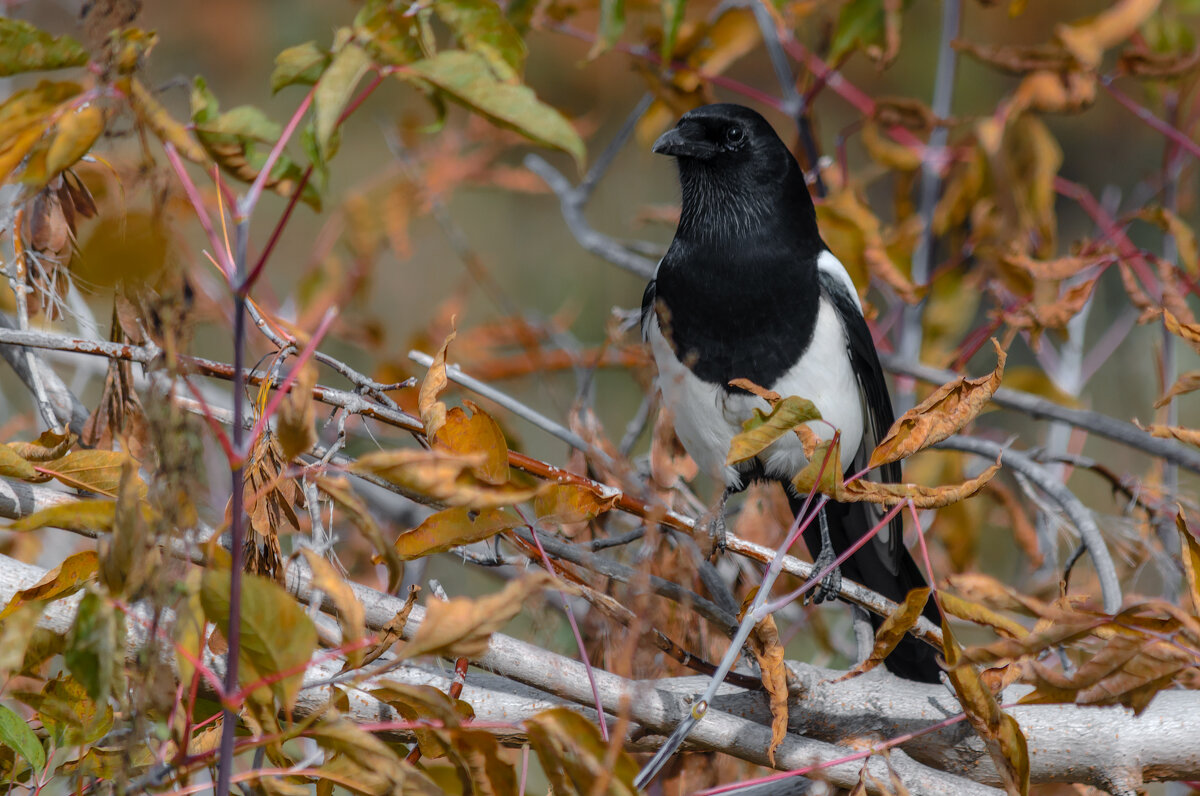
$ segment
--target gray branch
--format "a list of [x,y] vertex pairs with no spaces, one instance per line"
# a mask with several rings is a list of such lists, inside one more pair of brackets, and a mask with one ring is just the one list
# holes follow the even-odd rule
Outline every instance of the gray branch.
[[1122,604],[1121,586],[1110,553],[1090,510],[1059,480],[1044,467],[1026,455],[991,441],[962,436],[954,436],[939,443],[934,447],[968,452],[994,460],[999,457],[1004,465],[1026,477],[1053,500],[1059,504],[1080,533],[1083,542],[1092,558],[1100,581],[1105,612],[1112,614],[1119,612]]
[[[1176,441],[1157,438],[1131,424],[1096,412],[1065,407],[1047,399],[1021,391],[1000,387],[992,398],[993,403],[1004,408],[1020,411],[1037,419],[1049,419],[1066,423],[1178,465],[1200,475],[1200,453]],[[955,372],[917,363],[904,362],[898,355],[881,354],[880,359],[884,366],[892,372],[936,384],[943,384],[959,377]]]

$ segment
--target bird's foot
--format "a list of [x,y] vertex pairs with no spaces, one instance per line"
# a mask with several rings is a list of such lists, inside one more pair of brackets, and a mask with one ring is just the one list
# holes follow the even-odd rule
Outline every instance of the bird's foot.
[[[814,575],[833,565],[837,557],[830,536],[828,521],[823,507],[818,515],[818,519],[821,537],[821,549],[814,562]],[[834,566],[824,577],[813,595],[813,602],[818,604],[837,598],[841,588],[842,578],[840,567]]]
[[[834,567],[823,578],[813,593],[812,602],[819,604],[838,597],[842,583],[842,576],[839,567]],[[822,549],[814,562],[814,574],[818,573],[830,566],[835,561],[836,556],[831,545],[825,545]]]
[[709,560],[715,562],[719,555],[724,553],[726,546],[726,522],[725,518],[726,504],[731,493],[730,490],[725,490],[716,505],[697,523],[696,527],[704,529],[708,536],[711,544],[709,552]]

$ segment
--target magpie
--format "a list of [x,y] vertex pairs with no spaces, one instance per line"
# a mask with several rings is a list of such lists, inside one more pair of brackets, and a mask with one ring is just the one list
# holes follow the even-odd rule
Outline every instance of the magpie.
[[[794,515],[802,509],[803,496],[795,493],[790,481],[808,460],[796,435],[782,437],[752,460],[731,467],[724,464],[732,440],[755,409],[769,410],[766,401],[729,383],[741,377],[782,395],[809,398],[824,418],[809,425],[824,440],[841,430],[841,468],[847,475],[864,469],[874,446],[895,421],[888,390],[855,286],[846,270],[821,239],[813,203],[800,166],[767,121],[754,110],[735,104],[711,104],[688,112],[653,144],[653,152],[676,158],[683,201],[677,231],[642,298],[642,332],[652,349],[664,404],[672,412],[677,436],[697,464],[726,487],[713,522],[723,528],[724,500],[756,479],[783,483]],[[847,577],[897,602],[926,582],[903,543],[902,518],[898,516],[840,566]],[[883,511],[875,504],[830,502],[803,535],[819,566],[826,566],[880,521]],[[913,681],[938,682],[940,673],[933,648],[908,635],[884,662],[890,672]],[[842,574],[834,571],[817,592],[818,603],[836,594]],[[898,483],[900,464],[893,462],[872,476]],[[940,612],[931,600],[923,615],[940,625]],[[876,629],[883,619],[871,615]]]

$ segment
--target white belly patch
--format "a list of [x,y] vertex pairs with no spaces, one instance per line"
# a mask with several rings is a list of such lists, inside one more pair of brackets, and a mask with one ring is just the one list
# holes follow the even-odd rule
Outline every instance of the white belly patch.
[[[720,386],[703,381],[678,360],[657,324],[652,318],[647,333],[659,371],[658,381],[664,401],[674,414],[675,433],[700,468],[735,490],[744,486],[736,468],[724,465],[732,440],[756,408],[768,412],[769,406],[764,399],[742,394],[732,395]],[[774,384],[760,385],[784,396],[800,396],[813,402],[824,420],[807,423],[822,439],[831,439],[835,428],[841,430],[841,465],[843,472],[851,465],[863,434],[863,411],[858,382],[851,367],[844,328],[835,310],[823,297],[812,341],[802,358]],[[767,476],[789,480],[808,463],[798,438],[790,433],[769,446],[758,458]]]

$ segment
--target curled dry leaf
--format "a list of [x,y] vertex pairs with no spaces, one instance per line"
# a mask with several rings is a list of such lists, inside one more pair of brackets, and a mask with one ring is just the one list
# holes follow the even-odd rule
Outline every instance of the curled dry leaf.
[[423,520],[419,526],[400,534],[395,541],[394,548],[400,559],[406,561],[446,551],[458,546],[485,540],[497,534],[524,523],[510,508],[488,509],[479,512],[462,507],[455,507],[434,513]]
[[1164,207],[1144,208],[1137,213],[1136,217],[1153,224],[1171,236],[1174,240],[1180,264],[1188,274],[1194,278],[1200,275],[1200,259],[1195,232],[1178,214]]
[[403,605],[396,615],[383,626],[378,633],[376,643],[366,651],[362,662],[364,666],[371,663],[385,653],[398,641],[403,637],[405,628],[410,614],[421,588],[415,584],[410,586],[408,594]]
[[523,722],[530,741],[555,794],[590,793],[593,785],[602,784],[602,789],[598,791],[612,796],[635,796],[639,791],[633,785],[639,766],[630,755],[618,746],[615,750],[602,737],[596,724],[573,710],[566,708],[550,708]]
[[7,447],[24,459],[31,462],[43,462],[52,461],[63,457],[76,440],[70,432],[58,434],[50,430],[43,432],[34,442],[16,442],[8,443]]
[[418,397],[419,414],[425,427],[427,437],[433,437],[446,422],[447,409],[444,403],[439,400],[439,396],[449,383],[446,373],[446,358],[448,346],[456,336],[456,331],[451,331],[444,341],[434,358],[433,362],[421,384]]
[[1135,420],[1135,425],[1155,437],[1167,439],[1175,439],[1196,446],[1200,447],[1200,430],[1176,426],[1171,426],[1159,424],[1153,424],[1146,426]]
[[124,78],[117,83],[128,98],[131,106],[140,121],[148,127],[165,144],[171,144],[181,156],[197,164],[205,165],[209,162],[206,152],[189,134],[184,125],[172,117],[167,110],[137,78]]
[[1120,55],[1118,62],[1118,70],[1134,77],[1151,80],[1169,80],[1185,77],[1200,67],[1200,49],[1194,47],[1186,52],[1169,52],[1161,53],[1140,47],[1126,48]]
[[1200,543],[1190,530],[1183,509],[1180,505],[1175,522],[1181,538],[1182,554],[1182,561],[1193,611],[1196,615],[1200,616]]
[[1161,0],[1121,0],[1110,7],[1085,21],[1072,25],[1059,24],[1055,30],[1055,37],[1081,64],[1090,69],[1098,68],[1104,51],[1120,43],[1134,34],[1158,8]]
[[1200,371],[1189,371],[1179,377],[1175,383],[1166,391],[1162,397],[1155,402],[1155,408],[1161,408],[1166,405],[1177,396],[1190,393],[1200,389]]
[[1170,310],[1163,310],[1162,313],[1165,325],[1168,331],[1189,343],[1196,351],[1200,354],[1200,324],[1181,322]]
[[1019,623],[982,605],[965,600],[951,592],[941,591],[939,595],[939,605],[944,612],[957,618],[990,628],[1009,638],[1021,638],[1027,635],[1029,631]]
[[1004,262],[1008,265],[1028,272],[1034,280],[1042,281],[1066,279],[1092,266],[1112,261],[1113,256],[1108,254],[1085,256],[1072,256],[1048,260],[1038,260],[1018,251],[1014,251],[1003,256]]
[[546,588],[563,585],[545,573],[537,572],[509,582],[500,592],[477,599],[458,597],[445,601],[433,600],[426,606],[426,616],[408,644],[399,651],[404,658],[411,658],[424,655],[433,655],[450,658],[461,657],[477,657],[486,651],[491,634],[497,631],[520,612],[524,604],[530,597]]
[[884,620],[876,632],[873,649],[867,658],[834,682],[840,682],[863,674],[882,664],[885,658],[890,654],[919,619],[931,593],[931,589],[927,587],[911,590],[904,599]]
[[869,502],[889,506],[894,506],[909,500],[919,509],[941,508],[968,499],[980,491],[999,471],[1001,464],[999,460],[979,475],[962,483],[932,487],[915,484],[896,484],[880,483],[861,478],[845,484],[832,496],[840,502]]
[[[785,654],[774,618],[770,614],[754,626],[747,641],[759,665],[762,684],[767,692],[772,719],[771,727],[772,731],[771,743],[768,749],[768,759],[774,766],[775,752],[786,736],[788,725],[788,703],[787,670],[784,660]],[[741,607],[743,616],[739,616],[739,621],[744,620],[744,613],[758,590],[753,590]]]
[[992,339],[998,360],[996,369],[987,376],[976,379],[961,378],[940,387],[924,400],[897,420],[873,452],[868,465],[873,468],[904,458],[941,441],[958,432],[969,422],[979,415],[1000,385],[1007,355],[998,342]]
[[1013,75],[1022,75],[1032,72],[1047,71],[1055,73],[1065,73],[1079,66],[1072,55],[1062,47],[1056,44],[1022,45],[989,45],[959,39],[952,42],[953,48],[995,68]]
[[944,657],[948,676],[968,720],[984,742],[999,772],[1005,788],[1011,796],[1025,796],[1029,791],[1029,755],[1026,740],[1016,720],[1003,710],[975,667],[962,659],[962,650],[944,617],[942,623]]
[[345,653],[347,658],[345,669],[354,669],[363,664],[364,649],[358,644],[366,635],[365,624],[365,612],[362,604],[346,581],[323,556],[308,548],[302,548],[302,553],[312,572],[313,586],[331,599],[337,610],[337,618],[343,634],[343,643],[350,647]]

